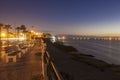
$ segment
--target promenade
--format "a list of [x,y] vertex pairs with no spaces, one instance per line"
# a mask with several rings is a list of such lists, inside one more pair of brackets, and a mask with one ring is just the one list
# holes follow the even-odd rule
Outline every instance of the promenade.
[[41,55],[36,55],[36,53],[40,53],[40,51],[39,44],[34,45],[36,46],[30,48],[28,52],[19,59],[16,63],[12,63],[4,64],[0,65],[0,80],[32,80],[33,77],[37,75],[41,75],[42,73],[42,68],[41,61],[42,63],[41,59]]

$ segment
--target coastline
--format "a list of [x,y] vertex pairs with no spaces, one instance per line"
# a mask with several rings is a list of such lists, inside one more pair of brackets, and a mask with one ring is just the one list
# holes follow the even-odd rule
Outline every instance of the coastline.
[[[88,79],[93,80],[120,80],[119,73],[120,75],[120,66],[118,65],[109,64],[103,61],[99,60],[95,58],[93,57],[95,56],[89,55],[88,55],[81,53],[77,51],[69,51],[70,49],[66,49],[67,47],[70,48],[70,47],[64,45],[64,49],[60,47],[62,45],[62,47],[63,47],[63,45],[63,44],[59,45],[60,46],[57,46],[52,43],[51,42],[47,40],[46,42],[48,46],[47,46],[48,48],[47,49],[50,54],[54,59],[53,59],[60,72],[63,76],[64,77],[71,78],[69,79],[64,79],[67,80],[80,80],[78,79],[84,80]],[[72,49],[74,48],[72,47],[71,47]],[[69,50],[67,51],[65,50]]]
[[[87,54],[85,54],[80,52],[74,47],[70,45],[70,46],[63,44],[59,44],[58,42],[59,46],[62,46],[63,46],[67,48],[71,48],[72,50],[71,51],[67,51],[68,55],[71,55],[72,56],[72,60],[79,62],[81,62],[88,65],[98,69],[102,71],[108,70],[118,75],[120,75],[120,65],[112,64],[110,64],[102,60],[96,59],[93,55],[89,54],[91,55]],[[66,51],[64,47],[63,51]],[[61,49],[59,47],[57,48]]]

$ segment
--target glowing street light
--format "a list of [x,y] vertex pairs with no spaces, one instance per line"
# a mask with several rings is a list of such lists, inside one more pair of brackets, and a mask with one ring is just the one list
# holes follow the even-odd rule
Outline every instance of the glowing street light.
[[31,32],[31,33],[35,33],[32,29]]
[[37,35],[40,34],[36,32],[35,34]]
[[3,31],[3,33],[1,33],[1,37],[6,37],[6,35]]
[[67,38],[64,36],[62,36],[62,39],[65,40]]

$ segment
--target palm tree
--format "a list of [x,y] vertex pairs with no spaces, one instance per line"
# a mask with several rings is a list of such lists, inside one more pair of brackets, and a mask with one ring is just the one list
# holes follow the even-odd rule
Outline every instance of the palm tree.
[[19,39],[19,35],[21,28],[22,27],[17,27],[15,28],[17,31],[17,36]]
[[26,26],[25,25],[21,25],[20,27],[23,32],[26,31]]
[[2,28],[6,29],[7,33],[7,38],[8,44],[9,46],[9,39],[8,41],[9,35],[9,29],[12,29],[11,25],[8,24],[6,25]]
[[26,40],[27,36],[28,31],[27,30],[23,31],[23,33]]
[[0,42],[1,40],[1,32],[3,25],[3,23],[0,23]]
[[26,26],[25,25],[21,25],[20,27],[24,35],[25,38],[26,30]]
[[3,23],[0,23],[0,51],[1,53],[2,45],[1,36],[1,32],[3,25]]

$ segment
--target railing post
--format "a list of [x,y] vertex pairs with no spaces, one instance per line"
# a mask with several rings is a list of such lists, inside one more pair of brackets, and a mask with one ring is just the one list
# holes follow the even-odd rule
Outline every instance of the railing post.
[[[44,78],[43,80],[49,80],[49,79],[52,79],[52,80],[63,80],[62,76],[60,74],[55,66],[53,61],[49,53],[46,51],[46,47],[47,46],[46,43],[44,43],[44,41],[41,39],[41,52],[42,52],[42,74],[43,74],[43,78]],[[46,63],[44,62],[46,60]],[[48,72],[50,72],[48,73]],[[48,75],[49,74],[49,75]]]

